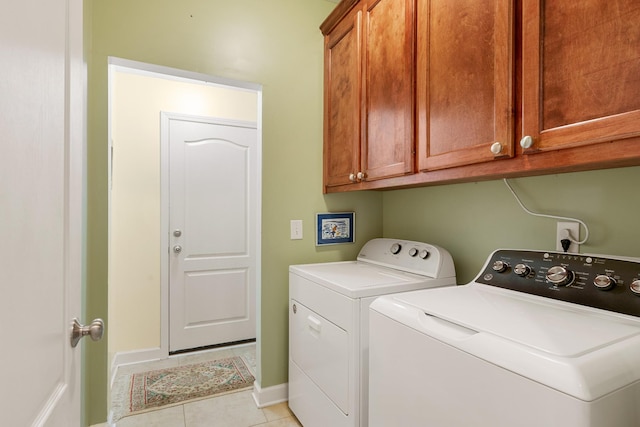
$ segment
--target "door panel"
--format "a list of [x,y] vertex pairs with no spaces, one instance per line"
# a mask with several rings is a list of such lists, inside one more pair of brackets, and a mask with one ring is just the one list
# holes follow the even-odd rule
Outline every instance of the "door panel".
[[[186,299],[185,303],[186,325],[193,326],[208,322],[225,321],[229,319],[243,319],[249,317],[247,310],[249,305],[247,300],[249,293],[248,270],[203,271],[185,274],[185,283],[184,281]],[[203,305],[200,301],[210,301],[210,304]]]
[[413,124],[414,104],[414,0],[377,0],[369,3],[365,11],[364,20],[365,47],[364,78],[366,113],[366,143],[362,144],[363,149],[362,162],[366,180],[373,180],[412,173],[414,168],[414,128]]
[[82,217],[83,77],[82,58],[82,2],[73,0],[5,2],[0,19],[0,44],[2,48],[2,78],[0,82],[0,124],[2,153],[0,157],[0,280],[3,289],[0,304],[0,340],[3,349],[0,367],[2,413],[0,417],[2,426],[40,426],[63,427],[80,425],[80,346],[73,349],[70,344],[70,328],[72,317],[80,317]]
[[209,255],[221,256],[226,254],[247,255],[247,217],[248,201],[244,196],[247,192],[249,148],[221,139],[211,139],[189,142],[184,145],[184,179],[184,202],[185,228],[190,231],[185,237],[190,252],[189,257],[196,258]]
[[174,351],[255,338],[255,293],[257,278],[257,201],[258,197],[257,148],[257,130],[254,124],[220,121],[213,119],[166,115],[169,143],[169,222],[170,226],[169,299],[170,328],[169,335],[169,350]]
[[361,10],[355,10],[325,38],[325,46],[324,129],[324,183],[326,187],[338,186],[353,183],[349,176],[360,171],[360,148],[362,140],[361,121],[361,99],[362,95],[361,62]]
[[640,136],[640,98],[636,95],[640,89],[640,25],[640,9],[636,0],[622,0],[614,2],[606,0],[592,0],[577,2],[556,2],[540,0],[523,0],[523,66],[522,133],[533,138],[533,145],[523,151],[527,154],[576,147]]
[[[460,0],[441,2],[422,0],[418,2],[417,39],[417,130],[420,170],[436,170],[477,163],[490,162],[497,158],[505,158],[514,156],[513,131],[513,87],[512,82],[514,34],[513,30],[514,0],[498,0],[487,2]],[[495,155],[490,147],[496,142],[500,143],[501,151]]]
[[343,413],[349,415],[349,398],[350,394],[349,385],[349,366],[350,362],[349,349],[349,334],[344,330],[317,313],[295,300],[291,300],[290,315],[290,331],[292,343],[291,350],[291,360],[315,383],[321,388]]

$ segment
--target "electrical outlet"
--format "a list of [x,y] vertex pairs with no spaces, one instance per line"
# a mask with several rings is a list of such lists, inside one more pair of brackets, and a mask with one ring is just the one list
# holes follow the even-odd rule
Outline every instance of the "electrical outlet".
[[303,239],[303,225],[302,220],[291,220],[290,223],[290,236],[291,240],[296,240]]
[[[564,238],[563,230],[567,230],[570,234],[571,238],[576,241],[580,241],[579,231],[580,233],[580,224],[577,222],[557,222],[556,245],[556,250],[561,252],[565,251],[563,250],[560,240]],[[579,245],[573,242],[572,242],[567,252],[575,253],[579,253]]]

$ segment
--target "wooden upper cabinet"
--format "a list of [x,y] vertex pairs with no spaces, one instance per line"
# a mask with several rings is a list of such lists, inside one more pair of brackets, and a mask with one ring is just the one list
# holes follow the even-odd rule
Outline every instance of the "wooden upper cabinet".
[[522,134],[531,137],[533,145],[523,151],[527,154],[582,146],[640,136],[640,8],[637,0],[597,0],[563,1],[523,0],[523,54]]
[[513,101],[513,79],[514,9],[513,0],[478,1],[474,0],[450,0],[441,2],[430,0],[419,0],[417,12],[417,132],[420,170],[436,170],[491,161],[497,158],[508,158],[514,156]]
[[403,175],[414,171],[414,79],[414,0],[378,0],[369,2],[365,5],[363,18],[364,48],[363,64],[364,98],[364,140],[362,146],[362,168],[364,172],[364,179],[370,180]]
[[362,11],[354,9],[325,36],[325,54],[324,63],[325,71],[324,94],[324,182],[325,188],[353,183],[360,168],[361,120],[362,79],[361,56],[362,39],[361,34]]
[[325,188],[374,180],[414,173],[414,129],[413,125],[414,97],[414,0],[383,0],[355,2],[348,0],[342,2],[321,26],[325,39],[324,134],[324,182]]

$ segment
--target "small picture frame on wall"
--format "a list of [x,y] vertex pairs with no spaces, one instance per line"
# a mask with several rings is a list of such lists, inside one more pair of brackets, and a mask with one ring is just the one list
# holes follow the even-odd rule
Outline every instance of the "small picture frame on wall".
[[343,212],[341,213],[320,213],[316,214],[317,221],[316,230],[316,246],[330,245],[335,244],[350,243],[354,243],[355,239],[355,212]]

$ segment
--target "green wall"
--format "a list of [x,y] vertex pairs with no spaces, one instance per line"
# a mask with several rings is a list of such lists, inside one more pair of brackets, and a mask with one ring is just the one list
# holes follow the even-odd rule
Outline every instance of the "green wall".
[[[88,45],[88,203],[86,316],[107,318],[107,57],[111,56],[261,84],[263,88],[262,296],[260,326],[262,338],[261,387],[270,387],[287,381],[288,266],[295,263],[320,262],[353,259],[365,241],[382,235],[382,193],[322,195],[322,113],[323,39],[318,27],[336,5],[326,0],[123,0],[97,1],[85,0],[87,30],[90,34]],[[107,414],[107,349],[104,342],[85,347],[85,417],[90,425],[105,421]],[[314,238],[315,213],[328,211],[356,211],[356,244],[316,248]],[[303,219],[304,240],[289,240],[289,223],[290,219]]]
[[[440,186],[385,192],[383,196],[383,227],[385,236],[421,240],[443,246],[450,251],[456,265],[458,283],[463,284],[472,281],[491,251],[498,248],[513,248],[555,250],[556,220],[531,216],[523,211],[502,181],[494,181]],[[638,224],[640,167],[626,168],[513,179],[509,181],[525,206],[533,212],[578,218],[586,223],[590,231],[589,240],[579,248],[581,252],[622,255],[640,257],[640,228]]]
[[[500,247],[554,249],[555,220],[532,217],[523,212],[501,181],[494,181],[381,192],[359,192],[322,196],[322,38],[318,26],[336,5],[325,0],[96,0],[85,0],[89,78],[88,87],[87,277],[85,318],[103,317],[107,322],[107,56],[117,57],[262,84],[263,88],[263,110],[262,291],[260,328],[262,336],[261,387],[267,387],[287,382],[287,330],[288,268],[290,264],[353,259],[365,240],[382,236],[421,240],[445,246],[455,258],[459,284],[472,280],[491,250]],[[636,219],[640,204],[636,187],[640,180],[640,168],[620,169],[515,179],[511,181],[527,207],[535,211],[577,217],[587,222],[593,235],[581,251],[640,256],[640,230]],[[90,425],[106,420],[108,366],[106,342],[86,345],[84,370],[85,420]],[[316,211],[356,211],[356,244],[315,248],[313,223]],[[289,240],[289,222],[292,218],[304,220],[304,240]]]

